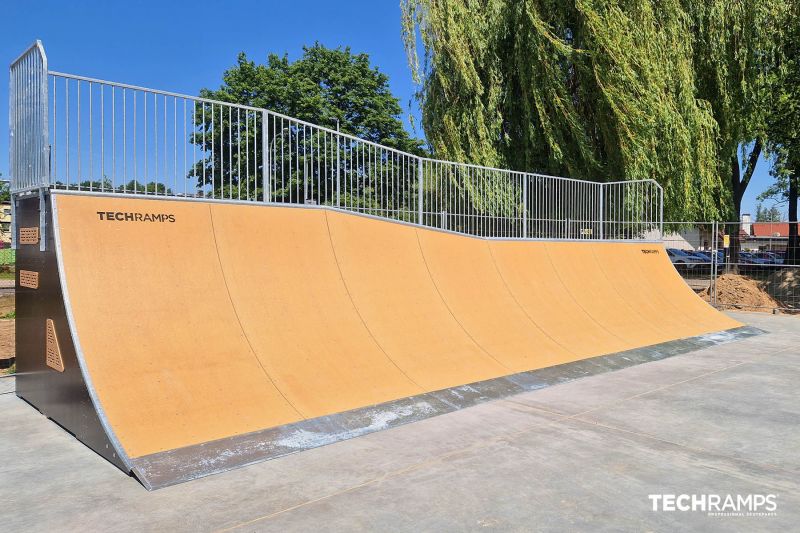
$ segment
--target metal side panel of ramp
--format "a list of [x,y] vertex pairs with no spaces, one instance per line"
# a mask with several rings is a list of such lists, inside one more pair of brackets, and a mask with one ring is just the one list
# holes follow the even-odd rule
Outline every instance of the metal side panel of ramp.
[[[510,241],[475,238],[323,208],[288,207],[53,192],[52,197],[53,236],[64,307],[61,340],[74,355],[63,372],[74,376],[76,361],[88,397],[120,467],[135,474],[148,489],[157,488],[564,381],[657,359],[757,333],[706,305],[681,281],[660,245],[650,243]],[[35,337],[47,316],[31,316],[25,335]],[[57,389],[61,371],[40,371]],[[51,417],[71,431],[69,418]]]

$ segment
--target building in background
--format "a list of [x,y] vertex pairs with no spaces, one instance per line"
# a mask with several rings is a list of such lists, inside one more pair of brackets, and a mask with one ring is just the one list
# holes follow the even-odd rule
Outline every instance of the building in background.
[[7,201],[0,203],[0,240],[3,248],[9,248],[11,241],[11,228],[12,212],[11,203]]
[[749,213],[745,213],[741,215],[741,231],[748,235],[751,234],[752,221],[752,217]]
[[746,239],[743,244],[743,248],[750,250],[773,251],[785,251],[788,245],[789,227],[789,222],[755,222],[750,225],[751,227]]
[[11,202],[2,202],[0,205],[0,242],[2,242],[2,247],[7,248],[11,246]]
[[[724,245],[724,235],[737,231],[740,244],[742,250],[756,252],[760,251],[783,252],[787,250],[790,222],[754,222],[749,214],[743,214],[739,223],[718,223],[716,239],[713,231],[713,225],[709,223],[694,223],[664,222],[664,234],[660,238],[666,247],[679,249],[684,251],[705,250],[710,250],[716,241],[716,249],[722,249]],[[655,231],[645,237],[655,240],[659,239],[659,233]]]

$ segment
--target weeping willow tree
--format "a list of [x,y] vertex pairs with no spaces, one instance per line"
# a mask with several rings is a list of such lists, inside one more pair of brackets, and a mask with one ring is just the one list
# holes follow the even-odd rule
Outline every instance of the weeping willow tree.
[[782,41],[782,62],[775,75],[776,89],[773,93],[767,121],[768,142],[766,146],[774,161],[771,173],[775,180],[774,184],[759,195],[759,201],[769,200],[787,203],[788,210],[789,230],[785,264],[800,265],[800,235],[798,235],[798,196],[800,196],[800,2],[796,2],[788,8],[786,32]]
[[693,22],[692,35],[698,97],[710,103],[718,130],[716,148],[719,173],[730,191],[730,200],[725,213],[732,220],[739,221],[743,195],[749,184],[761,154],[770,143],[768,122],[775,106],[775,94],[780,92],[782,82],[779,73],[788,49],[784,44],[796,38],[796,31],[790,31],[800,23],[789,11],[796,0],[683,0],[685,10]]
[[[703,15],[707,23],[721,13],[702,10],[679,0],[609,1],[507,0],[402,0],[403,35],[415,79],[420,85],[422,124],[430,145],[437,157],[569,176],[594,181],[656,179],[665,189],[665,216],[674,219],[708,219],[722,215],[731,204],[730,159],[726,153],[723,174],[720,153],[720,114],[710,101],[698,95],[697,67],[702,61],[697,49],[702,31],[697,22]],[[745,141],[742,128],[730,134],[734,147]]]

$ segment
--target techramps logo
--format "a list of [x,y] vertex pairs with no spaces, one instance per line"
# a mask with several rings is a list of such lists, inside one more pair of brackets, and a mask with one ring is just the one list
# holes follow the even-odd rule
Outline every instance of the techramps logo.
[[700,512],[712,517],[776,517],[778,494],[650,494],[648,496],[654,512]]
[[115,222],[164,222],[173,223],[177,220],[174,214],[164,213],[152,213],[130,212],[102,211],[96,211],[100,221]]

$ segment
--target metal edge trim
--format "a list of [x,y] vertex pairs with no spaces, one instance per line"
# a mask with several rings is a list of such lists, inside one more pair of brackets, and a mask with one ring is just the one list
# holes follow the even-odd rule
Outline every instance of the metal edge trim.
[[38,49],[44,61],[44,71],[48,71],[47,64],[47,59],[42,40],[37,39],[30,45],[12,61],[9,65],[9,69],[12,68],[31,51],[35,49]]
[[430,392],[285,425],[152,454],[132,459],[133,473],[148,490],[158,489],[371,433],[448,413],[479,404],[583,378],[662,359],[762,334],[762,330],[748,325],[735,328],[585,359],[563,364]]
[[51,206],[53,225],[53,233],[59,277],[67,319],[76,355],[84,382],[101,424],[118,456],[125,465],[129,472],[132,470],[132,462],[117,437],[106,415],[95,389],[90,373],[87,368],[74,317],[65,274],[61,245],[57,203],[55,195],[51,195]]
[[51,188],[51,194],[58,195],[93,196],[97,197],[120,198],[161,201],[179,201],[218,204],[245,205],[257,207],[319,209],[346,214],[433,231],[470,238],[491,241],[551,242],[611,243],[652,244],[663,244],[660,240],[640,239],[583,239],[549,238],[497,237],[489,237],[474,235],[423,225],[418,223],[389,218],[325,205],[297,204],[226,199],[217,199],[160,195],[154,195],[92,191],[80,191]]

